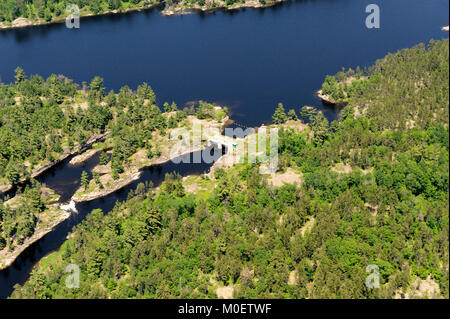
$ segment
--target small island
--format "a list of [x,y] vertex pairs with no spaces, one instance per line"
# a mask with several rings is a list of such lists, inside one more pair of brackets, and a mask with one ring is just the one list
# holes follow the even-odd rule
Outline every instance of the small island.
[[367,83],[367,77],[359,68],[355,71],[350,68],[347,72],[338,72],[335,76],[327,75],[321,89],[316,92],[317,96],[321,99],[324,104],[329,104],[339,106],[346,106],[348,103],[350,98],[359,92],[361,92]]

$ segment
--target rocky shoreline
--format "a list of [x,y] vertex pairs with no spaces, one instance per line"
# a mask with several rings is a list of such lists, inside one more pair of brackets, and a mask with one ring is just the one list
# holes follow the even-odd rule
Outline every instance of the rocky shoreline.
[[74,194],[71,200],[77,203],[90,201],[104,197],[119,190],[124,187],[128,185],[139,178],[142,172],[140,170],[134,171],[127,172],[127,176],[122,178],[118,181],[112,187],[106,188],[96,192],[90,192],[92,193],[78,195]]
[[[75,203],[86,202],[101,198],[113,193],[130,184],[141,176],[143,169],[154,166],[166,163],[178,157],[182,157],[191,153],[201,151],[206,148],[206,143],[202,143],[198,145],[190,145],[181,149],[175,154],[164,152],[157,158],[142,162],[135,158],[134,164],[127,168],[125,170],[122,176],[117,180],[101,189],[97,189],[86,193],[79,188],[71,198]],[[106,165],[98,165],[92,170],[102,175],[110,175],[111,171],[110,167]],[[219,125],[222,130],[227,124],[229,120],[228,115],[220,122],[216,122],[216,125]],[[132,156],[139,154],[139,151]]]
[[318,90],[316,93],[316,94],[321,100],[324,104],[326,104],[338,106],[345,106],[349,103],[347,101],[339,102],[335,101],[331,96],[322,94],[322,90]]
[[47,234],[55,229],[55,227],[70,217],[71,213],[67,211],[61,210],[52,212],[58,217],[46,226],[36,230],[32,236],[24,240],[23,244],[17,247],[12,251],[7,251],[7,248],[4,249],[5,252],[0,251],[0,271],[5,269],[12,265],[19,256],[30,246],[42,238]]
[[180,4],[172,8],[164,8],[160,13],[166,16],[179,15],[184,15],[191,14],[199,12],[206,13],[222,10],[227,11],[237,10],[249,8],[265,8],[273,6],[278,4],[282,2],[289,1],[287,0],[274,0],[274,2],[266,3],[262,4],[262,3],[258,1],[253,0],[251,1],[247,1],[243,3],[239,3],[231,6],[226,6],[224,2],[220,3],[215,7],[208,7],[200,6],[196,4],[191,7],[186,7]]
[[[149,165],[143,165],[125,172],[126,176],[122,177],[110,187],[97,191],[86,194],[82,194],[78,195],[75,193],[71,199],[76,203],[91,201],[97,199],[104,197],[121,189],[132,183],[134,181],[140,178],[143,169],[162,164],[169,162],[173,159],[166,156],[162,156],[157,159],[152,161]],[[202,146],[190,149],[185,152],[179,154],[175,157],[182,157],[191,153],[204,150],[207,145],[202,145]],[[95,171],[99,171],[97,170],[94,168]]]
[[100,148],[96,149],[90,149],[79,155],[74,156],[69,162],[70,165],[75,165],[84,163],[96,154],[104,150],[102,149],[104,148]]
[[[30,246],[42,238],[47,234],[55,229],[59,224],[63,222],[71,216],[71,210],[66,210],[61,206],[58,207],[59,204],[55,203],[47,214],[50,214],[52,221],[47,224],[43,227],[37,228],[31,237],[25,239],[23,243],[10,251],[6,248],[0,251],[0,270],[5,269],[12,265],[19,256]],[[94,144],[103,140],[110,135],[110,131],[102,134],[93,136],[81,145],[79,145],[71,152],[64,153],[61,158],[50,163],[45,164],[32,172],[31,177],[34,178],[71,156],[85,152],[88,149]],[[102,149],[94,150],[88,151],[84,154],[79,155],[79,157],[75,162],[86,160]],[[3,188],[0,193],[9,191],[15,186],[9,185]],[[27,182],[22,178],[21,183]]]
[[[40,166],[32,171],[29,178],[35,178],[37,177],[49,169],[60,163],[65,160],[71,156],[79,154],[85,151],[89,148],[94,144],[103,140],[111,134],[109,132],[98,135],[95,135],[89,138],[88,140],[81,144],[76,146],[72,151],[63,153],[60,158],[56,160]],[[24,177],[15,185],[9,184],[0,186],[0,195],[2,195],[13,189],[14,186],[24,184],[28,179]]]
[[[148,167],[165,163],[173,159],[166,154],[162,154],[161,156],[151,161],[150,165],[143,165],[139,167],[135,167],[126,173],[126,175],[116,182],[110,188],[78,196],[74,195],[71,200],[71,204],[67,205],[54,206],[50,213],[57,217],[42,228],[36,229],[33,235],[25,240],[22,245],[15,247],[14,251],[8,251],[6,248],[0,252],[0,270],[5,269],[12,265],[17,258],[30,246],[42,238],[57,227],[61,223],[71,216],[71,212],[69,208],[72,204],[94,200],[108,195],[128,185],[140,177],[143,169]],[[34,172],[35,177],[46,170],[61,162],[69,156],[84,152],[78,158],[74,158],[76,162],[83,161],[92,156],[102,149],[85,151],[94,144],[103,140],[111,134],[108,132],[98,136],[92,137],[87,141],[69,154],[65,154],[62,158],[38,169],[40,170]],[[198,147],[190,148],[182,150],[176,157],[185,155],[197,151],[201,151],[207,146],[203,144]],[[220,124],[225,126],[229,118],[226,116]],[[64,209],[67,206],[68,210]]]
[[[63,18],[50,21],[32,21],[22,17],[19,17],[13,21],[10,25],[0,22],[0,31],[10,29],[16,29],[35,26],[40,26],[61,23],[65,23],[65,17]],[[89,17],[108,15],[119,14],[123,14],[131,12],[147,10],[152,9],[160,5],[162,3],[158,2],[144,7],[129,8],[121,11],[115,10],[107,11],[97,14],[92,13],[81,15],[80,18]]]
[[[200,12],[207,13],[222,10],[227,11],[238,10],[248,8],[267,8],[289,0],[274,0],[274,2],[266,3],[263,4],[258,1],[252,0],[230,6],[226,6],[224,2],[219,3],[216,7],[207,7],[196,5],[189,7],[179,4],[172,8],[165,8],[161,10],[161,14],[165,16],[184,15]],[[22,17],[20,17],[8,24],[0,22],[0,30],[17,29],[35,26],[40,26],[61,23],[65,23],[65,18],[62,18],[50,21],[32,21]],[[139,11],[149,10],[161,6],[163,1],[161,1],[147,6],[134,8],[129,8],[121,11],[115,10],[107,11],[96,14],[91,13],[82,15],[79,18],[118,14],[122,14]]]
[[[0,271],[7,268],[12,265],[19,256],[30,246],[42,238],[47,234],[55,229],[59,224],[67,219],[71,216],[71,211],[63,208],[58,202],[59,196],[55,197],[56,193],[51,189],[42,186],[41,190],[47,198],[46,202],[48,206],[46,210],[38,214],[38,221],[33,233],[30,237],[24,239],[23,243],[18,245],[13,245],[13,249],[10,251],[7,246],[0,250]],[[16,207],[16,202],[21,200],[20,194],[4,203],[13,209]]]

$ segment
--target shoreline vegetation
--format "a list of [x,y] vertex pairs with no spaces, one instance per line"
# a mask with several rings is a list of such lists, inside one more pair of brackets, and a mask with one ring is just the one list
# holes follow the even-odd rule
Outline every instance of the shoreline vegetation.
[[[85,151],[90,149],[93,145],[104,140],[110,133],[108,132],[106,133],[92,136],[86,140],[86,142],[80,144],[74,147],[73,151],[67,151],[61,155],[58,159],[43,164],[37,168],[32,171],[29,176],[23,177],[16,183],[12,184],[12,183],[0,185],[0,195],[4,195],[11,190],[16,186],[22,185],[31,179],[34,179],[68,158],[75,155],[84,155]],[[71,162],[72,165],[87,160],[87,158],[78,162],[74,157],[75,161]]]
[[[13,194],[6,194],[0,201],[0,248],[3,252],[0,259],[0,264],[9,265],[27,247],[50,231],[69,216],[64,207],[48,206],[40,186],[34,178],[73,155],[68,165],[76,165],[83,162],[100,150],[104,153],[111,152],[107,158],[100,156],[100,161],[105,161],[109,164],[111,184],[120,179],[128,165],[128,159],[139,150],[143,160],[158,158],[163,154],[165,141],[157,142],[173,130],[196,118],[206,127],[211,123],[219,123],[217,132],[228,120],[228,110],[203,101],[194,102],[180,110],[175,103],[170,104],[166,102],[160,108],[156,103],[156,96],[150,86],[144,82],[133,91],[127,86],[122,87],[117,94],[113,91],[106,92],[102,78],[96,77],[89,83],[83,82],[81,87],[62,75],[52,75],[45,79],[37,75],[27,76],[21,68],[15,68],[15,83],[0,84],[0,184],[4,192],[17,186]],[[9,208],[12,198],[23,198],[15,208]],[[53,213],[46,213],[49,207],[53,209]],[[41,222],[46,215],[48,220]],[[4,200],[9,204],[3,205]]]
[[[140,177],[141,169],[162,164],[169,161],[176,157],[183,156],[190,153],[203,150],[206,145],[203,143],[197,147],[184,149],[170,157],[170,147],[164,148],[165,152],[157,158],[146,160],[142,158],[143,152],[145,155],[145,149],[138,150],[131,158],[130,163],[126,166],[125,170],[114,183],[106,183],[107,188],[98,189],[95,185],[94,179],[90,186],[95,188],[89,192],[83,191],[82,187],[77,190],[71,200],[76,203],[93,200],[104,197],[112,193],[121,189]],[[46,201],[50,204],[49,208],[42,212],[38,220],[40,221],[34,230],[32,236],[24,239],[23,243],[17,246],[13,249],[9,249],[6,244],[3,249],[0,249],[0,270],[5,269],[12,265],[24,250],[43,237],[61,223],[71,216],[71,212],[61,207],[70,205],[61,205],[58,201],[59,197],[52,189],[41,187],[42,191],[47,197]],[[84,162],[97,153],[102,151],[106,148],[86,148],[108,137],[111,134],[108,132],[99,137],[90,138],[96,142],[86,143],[86,147],[84,152],[79,151],[77,156],[73,157],[67,165],[72,165]],[[212,120],[199,120],[193,116],[189,116],[186,120],[188,125],[192,127],[192,122],[196,120],[200,122],[201,127],[205,130],[212,129],[221,132],[229,120],[228,116],[223,117],[220,121]],[[93,170],[103,172],[101,179],[104,183],[105,180],[113,181],[110,165],[103,165],[99,164]],[[22,194],[18,194],[3,204],[9,207],[15,202],[22,198]],[[166,137],[161,137],[160,144],[171,145],[175,145]],[[76,152],[72,154],[66,155],[55,163],[45,169],[49,169],[64,160],[69,156],[73,156]],[[215,112],[224,112],[221,107],[215,106]],[[110,169],[104,170],[105,166]],[[166,114],[169,116],[174,114]]]
[[[12,265],[19,256],[30,246],[45,236],[61,223],[71,216],[71,212],[61,209],[58,201],[60,197],[53,190],[36,184],[32,189],[27,189],[24,193],[17,194],[12,198],[3,203],[0,202],[0,212],[5,215],[2,228],[6,228],[4,224],[14,222],[7,220],[9,213],[14,214],[19,214],[22,208],[35,210],[36,206],[41,206],[30,214],[34,216],[26,222],[35,225],[33,231],[29,226],[17,225],[12,225],[7,228],[20,228],[25,227],[24,232],[32,232],[31,236],[20,235],[16,229],[16,233],[10,238],[4,239],[0,231],[0,270],[5,269]],[[28,202],[24,207],[21,202]],[[27,192],[31,193],[36,190],[30,197]],[[32,198],[36,193],[37,197]],[[35,201],[30,204],[28,201]],[[38,199],[38,204],[35,203]],[[30,212],[26,211],[27,215]]]
[[327,75],[321,89],[316,92],[316,94],[321,100],[325,104],[333,105],[343,107],[347,105],[354,94],[360,94],[367,84],[367,73],[367,69],[363,72],[359,68],[355,71],[350,68],[347,72],[342,71],[333,76]]
[[[197,145],[191,144],[188,141],[186,146],[182,146],[176,153],[172,153],[173,149],[179,141],[169,139],[169,136],[175,133],[180,127],[170,130],[162,137],[159,132],[154,132],[153,136],[154,142],[157,145],[159,156],[152,158],[148,158],[148,154],[144,148],[137,149],[135,153],[130,156],[118,178],[114,179],[111,167],[111,163],[104,164],[100,163],[91,170],[98,178],[92,178],[87,185],[80,187],[71,198],[75,203],[90,201],[104,197],[121,189],[140,177],[143,169],[166,163],[177,157],[182,157],[191,153],[204,150],[207,142],[205,141]],[[226,115],[219,121],[215,119],[206,119],[200,120],[194,116],[188,116],[182,124],[189,128],[193,126],[195,121],[200,125],[203,131],[214,130],[218,132],[222,131],[229,119]],[[224,112],[221,107],[215,106],[215,112]],[[165,115],[168,117],[175,114],[166,113]],[[97,152],[88,154],[92,156]],[[191,136],[191,132],[188,132],[189,136]]]
[[[64,14],[50,21],[46,21],[43,19],[30,20],[23,17],[17,17],[14,21],[10,22],[0,22],[0,30],[15,29],[23,28],[27,27],[40,26],[61,23],[65,23],[65,18],[71,14]],[[120,14],[124,14],[132,12],[139,11],[149,10],[155,8],[161,4],[161,2],[157,2],[146,6],[138,7],[133,7],[120,10],[110,10],[99,13],[93,13],[89,11],[81,12],[80,18],[100,16],[107,15]]]
[[[165,1],[154,0],[150,1],[146,0],[140,2],[136,5],[129,4],[130,7],[110,10],[106,9],[93,13],[89,7],[80,9],[80,18],[107,15],[122,14],[153,9],[158,7],[164,5],[160,12],[163,15],[167,16],[192,14],[198,12],[207,13],[222,10],[229,11],[250,8],[265,8],[273,6],[289,0],[228,0],[224,1],[220,0],[199,0],[195,3],[193,3],[197,0]],[[11,21],[0,21],[0,30],[17,29],[28,27],[39,26],[60,23],[65,23],[65,18],[71,14],[63,13],[48,20],[49,18],[38,17],[31,20],[22,16],[20,16]]]
[[212,0],[203,0],[197,1],[201,4],[192,4],[187,0],[182,0],[175,4],[169,5],[166,4],[165,8],[161,12],[162,14],[167,16],[178,15],[182,15],[195,13],[200,12],[206,13],[213,12],[219,10],[231,11],[232,10],[238,10],[248,8],[265,8],[273,6],[289,0],[275,0],[271,1],[261,0],[252,0],[234,1]]
[[[117,94],[113,90],[106,94],[102,78],[96,76],[89,85],[84,81],[81,87],[62,75],[52,75],[45,80],[37,75],[28,77],[22,69],[16,68],[15,83],[0,85],[0,118],[0,192],[1,196],[16,186],[23,186],[29,180],[37,177],[44,172],[73,155],[79,155],[96,143],[105,140],[111,134],[111,146],[115,151],[112,155],[111,162],[113,174],[118,177],[127,158],[138,149],[146,149],[148,156],[155,157],[158,152],[152,148],[152,140],[156,131],[164,137],[168,130],[175,128],[189,116],[195,116],[201,119],[213,119],[222,121],[228,112],[226,108],[217,108],[213,105],[202,101],[187,106],[181,111],[175,103],[163,103],[164,114],[156,103],[156,97],[150,86],[144,82],[135,92],[125,85]],[[71,159],[72,164],[85,161],[89,155],[85,154]]]
[[[111,175],[112,171],[110,165],[98,165],[92,170],[101,173],[101,181],[106,183],[107,187],[99,189],[93,178],[88,192],[81,187],[76,191],[71,200],[75,203],[89,201],[104,197],[128,185],[140,177],[143,168],[154,166],[165,163],[176,157],[180,157],[190,153],[203,150],[205,146],[205,142],[197,147],[181,149],[177,153],[170,156],[171,147],[164,148],[164,152],[157,158],[146,160],[145,149],[141,149],[131,156],[130,161],[118,180],[114,180]],[[46,201],[49,206],[46,210],[39,215],[37,226],[34,228],[32,236],[25,238],[21,244],[15,247],[10,249],[6,243],[4,248],[0,247],[0,271],[7,268],[12,265],[17,258],[31,245],[42,238],[60,224],[70,217],[71,213],[70,209],[63,209],[64,206],[70,207],[70,205],[62,205],[58,202],[59,197],[52,189],[39,186],[41,191],[46,197]],[[224,116],[220,121],[214,120],[199,120],[193,116],[189,116],[186,120],[188,126],[192,127],[193,121],[199,121],[203,130],[218,130],[220,133],[229,121],[229,116]],[[68,165],[72,165],[84,162],[97,153],[105,150],[108,147],[100,148],[87,148],[87,144],[84,152],[72,158]],[[9,209],[17,201],[22,199],[22,194],[16,194],[14,197],[3,203]],[[165,135],[158,143],[173,146],[175,145]],[[108,137],[111,134],[108,132],[99,137],[92,138],[98,142]],[[65,156],[52,165],[45,169],[49,169],[74,154]],[[224,112],[221,107],[215,106],[215,112]],[[88,147],[92,147],[95,142],[91,142]],[[165,114],[169,117],[173,114]]]
[[[401,50],[378,61],[350,91],[348,105],[341,110],[339,120],[329,123],[323,114],[307,107],[301,109],[300,116],[307,124],[298,121],[296,110],[286,112],[281,102],[273,115],[273,123],[280,126],[278,145],[278,170],[270,179],[279,185],[274,188],[259,172],[259,164],[240,164],[228,169],[217,168],[212,174],[185,178],[169,174],[157,190],[144,187],[107,213],[97,208],[88,214],[85,222],[75,227],[59,250],[43,258],[23,285],[16,286],[10,298],[194,298],[218,298],[377,299],[400,298],[449,298],[448,211],[449,159],[448,120],[449,102],[448,97],[449,39]],[[67,264],[78,264],[84,281],[77,290],[65,286]],[[363,285],[368,263],[379,266],[379,289],[368,289]],[[352,74],[343,72],[326,81],[331,91]]]

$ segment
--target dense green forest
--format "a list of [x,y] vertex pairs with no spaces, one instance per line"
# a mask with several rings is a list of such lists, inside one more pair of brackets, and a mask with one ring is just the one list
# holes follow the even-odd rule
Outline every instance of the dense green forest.
[[[211,118],[216,115],[212,104],[201,101],[197,104],[179,111],[175,103],[164,103],[162,111],[156,104],[156,97],[150,86],[144,82],[135,92],[125,85],[116,94],[113,90],[106,94],[102,78],[96,76],[89,84],[83,83],[80,87],[71,80],[63,76],[52,75],[45,80],[37,75],[27,76],[21,68],[16,68],[15,83],[7,84],[0,84],[0,187],[16,184],[22,180],[30,180],[31,172],[43,165],[53,162],[64,154],[73,151],[75,146],[83,143],[91,137],[106,132],[110,132],[107,143],[112,153],[110,158],[101,158],[105,162],[110,162],[113,178],[118,179],[128,158],[139,148],[146,148],[148,158],[158,156],[158,150],[151,134],[156,131],[161,135],[165,135],[165,130],[178,127],[189,114],[201,119]],[[13,210],[5,210],[0,198],[0,251],[8,244],[9,251],[15,247],[14,243],[21,244],[24,239],[33,235],[36,226],[35,219],[39,217],[40,208],[24,205]],[[25,195],[30,193],[32,191],[25,191]],[[13,241],[13,237],[20,240]]]
[[6,247],[10,250],[12,250],[16,244],[21,245],[25,239],[29,237],[33,234],[39,218],[48,207],[49,197],[44,194],[38,182],[33,181],[33,183],[25,188],[23,193],[17,195],[18,196],[11,205],[5,205],[1,199],[0,202],[0,251]]
[[206,111],[214,108],[210,103],[200,102],[198,106],[179,110],[175,103],[163,105],[163,112],[173,112],[169,117],[164,117],[161,109],[156,104],[156,97],[150,86],[144,82],[135,92],[125,85],[116,94],[113,90],[106,94],[102,78],[96,76],[89,84],[83,83],[80,89],[72,81],[63,76],[52,75],[45,80],[37,75],[27,76],[22,69],[16,68],[16,83],[0,84],[0,185],[15,184],[22,178],[26,178],[38,166],[58,159],[65,152],[69,152],[92,136],[107,131],[111,132],[113,142],[112,169],[120,172],[123,162],[139,147],[152,148],[151,133],[158,129],[163,135],[165,129],[177,127],[187,115],[195,115],[200,118],[211,117]]
[[[329,123],[321,113],[307,107],[286,113],[280,103],[273,120],[281,127],[279,145],[280,173],[289,168],[302,172],[302,183],[274,187],[258,171],[258,164],[240,164],[228,170],[217,169],[212,178],[203,177],[204,182],[215,186],[200,194],[188,192],[179,176],[168,175],[161,189],[145,191],[143,186],[127,202],[117,203],[113,211],[106,215],[96,209],[74,231],[58,252],[51,254],[40,262],[24,285],[15,287],[12,298],[181,298],[218,297],[220,287],[230,287],[235,298],[391,298],[403,293],[408,294],[416,280],[427,280],[438,285],[442,297],[449,298],[449,221],[448,217],[449,163],[448,111],[449,107],[449,39],[391,53],[366,71],[364,84],[350,96],[348,105],[341,111],[340,120]],[[78,264],[81,270],[80,289],[68,289],[65,284],[67,264]],[[378,290],[365,287],[366,266],[373,263],[380,268],[381,286]],[[300,132],[289,128],[283,122],[297,117],[297,111],[309,128]],[[334,169],[338,164],[351,168],[344,172]]]

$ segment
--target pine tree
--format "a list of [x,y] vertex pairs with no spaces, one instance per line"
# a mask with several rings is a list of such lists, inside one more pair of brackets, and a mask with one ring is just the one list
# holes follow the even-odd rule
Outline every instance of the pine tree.
[[290,120],[298,120],[298,117],[294,109],[290,109],[292,110],[289,110],[288,115],[287,115]]
[[93,178],[98,187],[101,189],[103,188],[103,185],[100,179],[100,177],[98,173],[96,172],[93,173]]
[[26,75],[23,69],[19,67],[18,66],[15,70],[15,76],[14,76],[16,81],[15,83],[17,84],[22,82],[22,81],[26,79]]
[[89,184],[89,176],[87,172],[85,171],[83,171],[81,175],[81,182],[82,188],[83,186],[86,191]]
[[20,178],[20,173],[17,168],[16,161],[15,159],[11,158],[11,159],[8,163],[5,170],[5,175],[8,180],[11,184],[15,184],[19,182]]
[[278,107],[276,108],[275,112],[272,117],[274,124],[281,124],[287,121],[287,116],[285,112],[285,110],[282,103],[278,103]]
[[106,152],[102,152],[100,155],[99,162],[101,165],[107,165],[109,161],[108,158],[108,156]]

